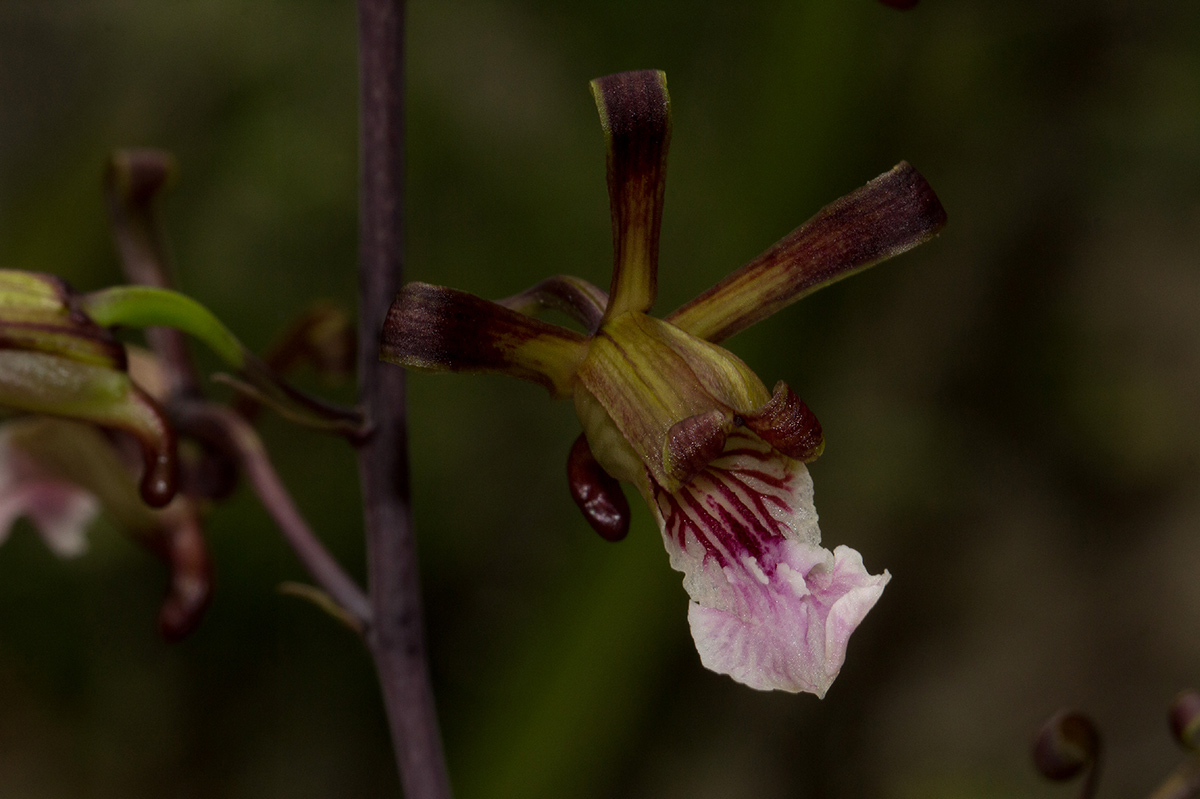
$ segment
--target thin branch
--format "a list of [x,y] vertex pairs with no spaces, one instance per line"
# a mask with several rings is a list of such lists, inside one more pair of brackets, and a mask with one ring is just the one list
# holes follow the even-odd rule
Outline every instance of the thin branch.
[[553,309],[563,312],[582,325],[589,334],[594,334],[600,326],[610,297],[606,292],[583,279],[568,275],[555,275],[520,293],[497,301],[497,304],[526,315],[534,316],[544,309]]
[[[309,528],[271,464],[266,451],[253,427],[231,410],[201,401],[202,391],[184,333],[171,327],[150,327],[146,336],[168,375],[171,412],[176,425],[219,449],[216,453],[232,459],[247,476],[264,505],[278,525],[286,539],[315,581],[363,627],[368,623],[372,612],[365,593],[345,572]],[[170,153],[148,149],[133,149],[114,152],[105,173],[104,188],[115,243],[124,273],[133,284],[168,290],[172,284],[164,237],[157,217],[156,198],[173,176],[175,165]],[[247,354],[252,368],[258,361]]]
[[285,581],[279,585],[277,589],[279,594],[302,599],[310,603],[361,636],[365,633],[365,628],[361,620],[353,616],[326,592],[314,586],[299,582]]
[[[312,305],[277,337],[262,356],[262,360],[270,372],[284,378],[306,362],[322,377],[342,382],[353,376],[356,362],[356,329],[351,318],[341,307],[330,303],[319,302]],[[248,420],[253,422],[263,406],[258,400],[240,392],[234,403],[235,409]]]
[[179,402],[175,409],[180,428],[217,446],[238,465],[285,538],[315,582],[363,627],[368,626],[372,615],[370,603],[364,591],[346,573],[313,532],[297,508],[290,494],[275,470],[267,452],[253,426],[231,408],[201,401]]
[[[104,179],[105,196],[114,241],[124,273],[133,284],[171,289],[171,272],[165,244],[155,205],[157,197],[173,176],[176,164],[168,152],[150,149],[127,149],[112,153]],[[147,329],[147,340],[164,365],[170,384],[170,392],[199,397],[199,380],[184,334],[171,328],[158,327]]]
[[367,638],[378,672],[403,789],[407,799],[446,799],[451,796],[426,658],[417,558],[411,517],[404,370],[378,361],[383,321],[402,280],[404,147],[404,0],[359,0],[360,88],[360,248],[359,370],[362,406],[372,432],[359,444],[358,457],[363,494],[370,596],[374,621]]

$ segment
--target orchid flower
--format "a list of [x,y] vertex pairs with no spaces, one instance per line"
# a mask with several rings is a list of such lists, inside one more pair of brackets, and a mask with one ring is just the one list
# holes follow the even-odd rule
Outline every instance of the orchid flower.
[[[164,326],[191,334],[205,343],[237,373],[224,379],[239,389],[252,409],[264,403],[297,423],[354,436],[362,431],[360,412],[324,403],[293,388],[251,352],[205,307],[185,295],[154,286],[116,286],[82,295],[53,275],[0,268],[0,414],[25,414],[0,425],[0,543],[6,539],[16,518],[28,516],[51,549],[61,555],[79,554],[86,546],[86,529],[101,509],[136,540],[166,563],[171,579],[159,616],[160,631],[169,639],[181,638],[196,626],[212,595],[211,564],[200,521],[202,491],[194,496],[179,495],[180,455],[176,432],[165,408],[169,400],[197,401],[170,383],[154,356],[118,342],[110,328]],[[289,357],[329,356],[344,362],[346,353],[337,351],[338,321],[324,310],[307,321],[312,341],[296,341],[305,351]],[[125,441],[101,431],[128,433],[140,448],[140,465],[128,462]],[[192,478],[197,478],[197,457],[189,457]],[[176,402],[170,415],[177,418],[181,406]]]
[[[610,75],[590,83],[608,146],[608,180],[615,255],[610,291],[606,292],[576,277],[556,276],[497,304],[454,290],[417,282],[404,286],[387,313],[380,357],[417,370],[498,372],[541,383],[557,398],[572,398],[585,432],[570,451],[568,474],[573,497],[592,526],[608,539],[620,539],[628,530],[629,510],[618,481],[635,485],[659,525],[672,567],[684,573],[691,630],[703,665],[752,687],[824,695],[843,664],[848,638],[879,598],[891,575],[868,573],[858,552],[845,546],[822,549],[807,466],[823,449],[822,430],[808,407],[781,381],[770,392],[750,368],[718,343],[823,286],[931,239],[945,223],[945,212],[927,182],[905,162],[827,207],[759,256],[663,319],[648,315],[655,301],[666,158],[671,132],[669,99],[663,72],[645,71]],[[530,317],[547,306],[568,312],[589,331],[586,335]]]
[[[86,530],[101,511],[167,564],[171,579],[159,615],[160,630],[170,639],[180,638],[196,626],[211,597],[211,565],[195,501],[177,493],[179,475],[177,439],[161,403],[166,399],[166,383],[153,357],[135,348],[123,346],[86,306],[90,303],[107,315],[123,298],[119,289],[83,296],[52,275],[0,269],[0,410],[22,414],[0,424],[0,543],[6,539],[18,517],[28,516],[52,551],[62,556],[80,555],[86,548]],[[128,433],[140,448],[140,470],[120,441],[101,430]]]

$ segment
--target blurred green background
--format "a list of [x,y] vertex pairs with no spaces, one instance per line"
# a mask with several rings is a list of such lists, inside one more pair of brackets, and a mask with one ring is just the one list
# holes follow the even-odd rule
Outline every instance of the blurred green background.
[[[562,271],[606,285],[611,260],[602,139],[586,81],[601,74],[648,66],[667,70],[676,118],[662,239],[659,311],[670,310],[762,250],[823,205],[906,158],[937,188],[952,221],[940,239],[877,270],[827,289],[729,343],[769,384],[786,379],[821,418],[829,446],[813,470],[826,545],[851,544],[895,579],[851,643],[847,665],[826,699],[754,692],[701,669],[686,627],[686,598],[640,502],[628,541],[605,545],[583,523],[565,491],[564,457],[579,428],[568,403],[552,404],[540,388],[497,377],[415,375],[410,381],[415,500],[434,672],[453,782],[463,799],[570,797],[1055,797],[1072,792],[1036,778],[1026,755],[1034,728],[1063,704],[1091,710],[1108,734],[1107,795],[1144,795],[1178,759],[1163,717],[1176,690],[1200,684],[1200,89],[1200,5],[1169,0],[926,0],[906,14],[867,0],[705,2],[413,0],[410,8],[408,276],[497,298]],[[182,173],[164,208],[181,287],[208,305],[256,349],[318,297],[353,303],[356,236],[356,20],[350,0],[0,0],[0,265],[56,272],[86,290],[119,281],[98,185],[110,149],[141,144],[174,151]],[[0,551],[0,797],[333,797],[399,794],[371,665],[351,633],[274,587],[303,573],[260,508],[243,488],[207,525],[219,570],[216,600],[199,631],[181,645],[162,644],[153,627],[164,579],[159,564],[103,523],[83,559],[56,561],[25,521]],[[280,469],[315,528],[356,574],[362,574],[361,516],[349,448],[268,419],[263,429]]]

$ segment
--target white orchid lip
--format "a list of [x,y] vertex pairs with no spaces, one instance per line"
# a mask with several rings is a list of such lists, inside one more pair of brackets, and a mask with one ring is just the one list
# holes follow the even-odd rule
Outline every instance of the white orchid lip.
[[685,574],[684,585],[692,600],[688,618],[703,665],[755,688],[825,694],[842,666],[849,637],[880,596],[891,575],[869,575],[858,552],[842,545],[832,553],[821,547],[809,473],[804,464],[779,452],[751,433],[739,430],[729,435],[724,453],[689,483],[674,493],[652,484],[652,503],[673,567]]
[[[843,665],[849,637],[877,602],[891,577],[886,570],[880,575],[870,575],[864,567],[860,553],[844,545],[833,550],[788,543],[783,548],[788,552],[776,567],[784,587],[772,594],[763,591],[757,595],[763,606],[756,612],[743,615],[691,603],[688,620],[703,666],[713,671],[725,674],[754,689],[812,693],[823,698]],[[806,571],[790,566],[791,562],[812,566]]]

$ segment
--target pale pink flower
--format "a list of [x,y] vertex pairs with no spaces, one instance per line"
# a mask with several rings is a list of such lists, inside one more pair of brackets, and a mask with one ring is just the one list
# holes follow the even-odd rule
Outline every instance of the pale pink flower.
[[0,429],[0,544],[7,539],[16,520],[23,516],[29,518],[51,550],[62,557],[78,556],[87,548],[86,531],[100,511],[100,503],[93,494],[47,472],[36,459],[13,443],[10,429]]

